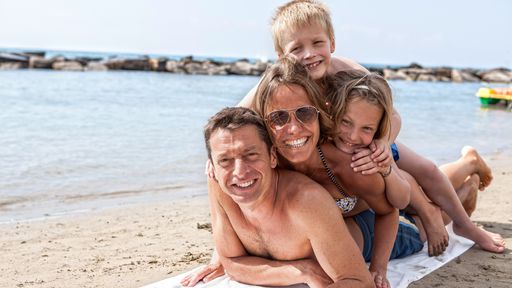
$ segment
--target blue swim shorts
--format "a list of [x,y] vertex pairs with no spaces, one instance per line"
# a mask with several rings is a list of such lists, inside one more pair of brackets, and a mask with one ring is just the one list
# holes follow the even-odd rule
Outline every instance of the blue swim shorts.
[[397,145],[394,143],[393,142],[390,146],[394,161],[396,162],[398,161],[400,157],[399,158],[399,153]]
[[[396,259],[408,256],[422,250],[424,243],[421,241],[419,231],[415,224],[414,220],[410,215],[400,212],[401,218],[399,224],[397,236],[389,259]],[[364,239],[364,243],[363,256],[366,262],[370,262],[373,252],[375,217],[374,211],[367,210],[352,217],[359,226],[362,232]]]

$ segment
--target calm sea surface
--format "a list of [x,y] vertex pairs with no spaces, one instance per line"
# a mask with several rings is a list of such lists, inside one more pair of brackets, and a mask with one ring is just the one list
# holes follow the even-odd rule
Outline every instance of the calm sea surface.
[[[207,194],[203,171],[206,158],[202,135],[202,127],[210,116],[223,107],[235,105],[258,81],[258,77],[220,76],[198,76],[145,72],[66,72],[35,70],[0,71],[0,223],[51,216],[124,204],[162,201]],[[479,101],[474,95],[480,84],[428,83],[424,82],[391,82],[395,95],[395,105],[402,117],[402,129],[399,139],[405,144],[439,164],[456,159],[462,145],[473,145],[485,154],[501,153],[512,150],[512,113],[502,110],[489,110],[480,108]]]

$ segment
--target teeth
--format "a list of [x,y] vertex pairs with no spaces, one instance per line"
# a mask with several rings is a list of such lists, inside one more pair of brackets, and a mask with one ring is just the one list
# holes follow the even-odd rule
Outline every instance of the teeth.
[[306,143],[307,139],[307,137],[304,137],[290,141],[285,141],[285,143],[287,146],[291,146],[293,148],[297,148],[301,147]]
[[253,184],[254,182],[254,180],[250,180],[252,181],[243,182],[245,183],[236,184],[236,186],[240,187],[241,188],[246,188]]
[[310,64],[305,65],[309,68],[313,68],[319,65],[320,63],[320,61],[315,62]]

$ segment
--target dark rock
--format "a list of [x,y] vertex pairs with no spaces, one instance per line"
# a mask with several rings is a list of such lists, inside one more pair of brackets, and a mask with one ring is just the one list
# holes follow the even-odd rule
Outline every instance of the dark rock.
[[432,74],[439,78],[439,79],[446,78],[451,79],[452,69],[453,68],[447,67],[441,67],[433,69],[433,70]]
[[98,62],[103,60],[102,58],[94,57],[76,57],[78,58],[74,58],[73,60],[78,62],[84,66],[85,66],[90,62]]
[[180,62],[187,63],[193,61],[193,56],[189,55],[190,56],[186,56],[180,59]]
[[111,58],[104,62],[105,67],[106,65],[108,69],[113,70],[121,70],[123,66],[124,62],[124,60],[119,58]]
[[151,67],[148,58],[143,58],[141,59],[125,59],[123,62],[122,69],[125,70],[147,71],[151,70]]
[[410,68],[421,69],[423,68],[420,64],[413,62],[408,66],[404,68]]

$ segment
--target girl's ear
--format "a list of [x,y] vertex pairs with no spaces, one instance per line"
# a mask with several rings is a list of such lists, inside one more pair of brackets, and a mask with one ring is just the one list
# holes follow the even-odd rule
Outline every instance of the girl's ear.
[[333,53],[334,53],[335,49],[335,40],[333,39],[331,39],[330,44],[330,52]]

